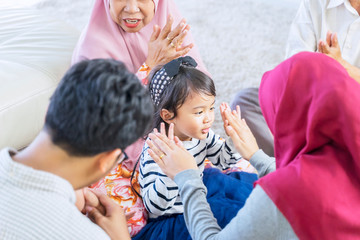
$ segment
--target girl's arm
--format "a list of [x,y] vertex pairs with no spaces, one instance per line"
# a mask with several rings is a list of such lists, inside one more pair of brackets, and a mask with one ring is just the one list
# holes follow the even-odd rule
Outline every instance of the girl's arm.
[[223,170],[228,168],[232,165],[236,163],[242,158],[240,154],[233,150],[231,146],[227,144],[227,142],[218,135],[216,134],[210,129],[208,136],[206,140],[207,144],[207,152],[206,157],[217,167]]
[[175,182],[165,175],[159,167],[150,156],[147,151],[149,146],[145,143],[143,153],[141,156],[140,165],[140,169],[139,182],[141,189],[141,193],[143,200],[145,206],[149,213],[154,215],[159,216],[166,214],[178,213],[182,213],[183,211],[182,205],[176,207],[178,195],[178,188]]

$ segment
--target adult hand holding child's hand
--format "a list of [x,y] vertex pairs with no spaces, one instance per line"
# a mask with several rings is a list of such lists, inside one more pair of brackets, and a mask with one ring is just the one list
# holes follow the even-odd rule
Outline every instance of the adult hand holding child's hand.
[[224,128],[227,135],[231,137],[232,140],[237,151],[241,154],[244,159],[248,160],[252,157],[255,152],[259,150],[256,140],[250,129],[246,123],[244,119],[241,119],[241,114],[240,107],[236,105],[236,110],[231,111],[230,106],[226,103],[222,103],[220,106],[220,111],[224,124]]
[[166,175],[172,179],[179,173],[185,170],[192,169],[198,169],[197,165],[193,156],[183,147],[181,142],[178,137],[174,136],[174,125],[171,123],[169,127],[168,135],[166,135],[165,127],[164,123],[161,123],[161,130],[160,134],[155,128],[154,133],[150,133],[149,136],[151,140],[147,140],[147,144],[150,146],[149,154],[159,166]]

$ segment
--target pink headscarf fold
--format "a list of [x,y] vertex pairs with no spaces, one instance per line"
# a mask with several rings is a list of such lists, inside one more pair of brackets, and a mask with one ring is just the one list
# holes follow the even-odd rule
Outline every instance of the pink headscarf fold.
[[[92,12],[89,23],[84,30],[73,53],[72,64],[85,59],[104,58],[112,58],[124,62],[129,70],[135,73],[145,61],[148,53],[148,42],[152,34],[154,25],[158,25],[162,28],[165,26],[168,15],[171,14],[174,19],[174,24],[178,24],[182,18],[173,0],[153,0],[155,5],[155,14],[153,20],[138,32],[134,33],[127,33],[112,20],[109,10],[109,0],[96,0]],[[197,61],[199,70],[207,72],[195,45],[192,50],[187,54],[193,57]],[[184,45],[195,43],[189,31],[184,41]]]
[[277,167],[276,171],[262,178],[258,182],[288,220],[297,235],[301,239],[358,239],[360,235],[360,115],[359,107],[360,101],[360,84],[350,77],[342,66],[336,61],[322,54],[305,52],[296,55],[282,63],[273,70],[264,74],[261,84],[259,94],[260,104],[265,118],[274,136],[275,155]]

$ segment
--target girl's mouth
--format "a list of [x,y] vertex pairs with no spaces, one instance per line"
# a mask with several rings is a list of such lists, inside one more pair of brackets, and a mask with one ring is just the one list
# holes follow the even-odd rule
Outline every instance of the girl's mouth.
[[202,129],[202,133],[205,134],[209,132],[210,128],[205,128],[207,129]]

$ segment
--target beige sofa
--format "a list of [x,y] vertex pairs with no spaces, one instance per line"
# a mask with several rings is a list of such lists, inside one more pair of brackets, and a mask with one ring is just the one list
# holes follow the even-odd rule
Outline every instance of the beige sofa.
[[19,149],[26,147],[42,128],[49,99],[61,78],[70,65],[72,51],[80,34],[78,30],[65,23],[44,15],[33,9],[24,9],[4,8],[0,10],[0,149],[6,146],[10,146]]

